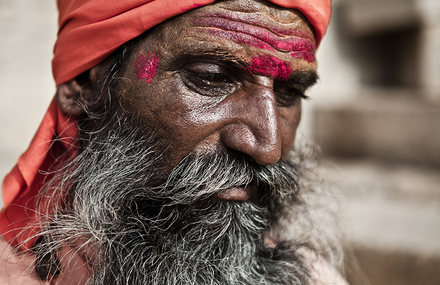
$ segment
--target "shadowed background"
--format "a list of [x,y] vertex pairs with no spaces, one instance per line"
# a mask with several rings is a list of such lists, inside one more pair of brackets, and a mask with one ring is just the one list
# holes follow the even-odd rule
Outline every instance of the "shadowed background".
[[[300,132],[304,136],[313,138],[322,148],[325,175],[333,185],[341,190],[342,207],[349,239],[355,250],[360,266],[351,261],[346,267],[351,284],[398,285],[421,285],[440,284],[440,160],[440,0],[333,0],[333,20],[318,52],[320,82],[309,93],[313,100],[304,104],[304,118]],[[55,87],[50,70],[50,62],[57,29],[57,14],[55,0],[0,0],[0,176],[4,177],[30,142],[55,91]]]

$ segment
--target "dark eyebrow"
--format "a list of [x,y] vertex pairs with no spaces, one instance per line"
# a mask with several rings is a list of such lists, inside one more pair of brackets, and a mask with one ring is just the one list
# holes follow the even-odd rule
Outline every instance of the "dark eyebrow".
[[296,85],[300,85],[302,86],[306,89],[316,84],[319,78],[318,73],[314,70],[310,70],[306,71],[302,70],[297,70],[299,71],[294,71],[290,76],[288,82],[289,82]]
[[[185,64],[199,61],[208,60],[223,62],[231,66],[235,66],[240,68],[247,69],[249,64],[244,61],[226,50],[220,49],[202,49],[194,49],[184,50],[173,59],[169,64],[169,69],[177,69],[181,66]],[[314,70],[296,70],[298,71],[293,71],[289,78],[288,82],[294,84],[303,86],[306,89],[316,84],[319,78],[318,73]]]
[[184,64],[204,60],[208,60],[224,62],[232,66],[236,66],[239,67],[244,68],[248,65],[244,61],[227,51],[219,49],[193,49],[184,51],[176,56],[169,64],[170,69],[175,69],[180,66]]

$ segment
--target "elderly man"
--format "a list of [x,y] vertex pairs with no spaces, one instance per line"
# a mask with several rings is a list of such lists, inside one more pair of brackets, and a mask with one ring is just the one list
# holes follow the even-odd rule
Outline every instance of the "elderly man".
[[[309,161],[304,151],[294,145],[295,135],[301,116],[301,99],[306,98],[305,91],[317,81],[315,52],[329,22],[330,0],[297,0],[157,1],[59,0],[60,26],[53,64],[57,90],[55,98],[28,150],[4,181],[2,188],[5,206],[0,217],[2,256],[2,282],[10,284],[179,284],[346,284],[318,252],[333,256],[323,237],[313,235],[313,196],[317,191],[306,178]],[[287,223],[293,223],[295,231],[292,238],[283,229]]]

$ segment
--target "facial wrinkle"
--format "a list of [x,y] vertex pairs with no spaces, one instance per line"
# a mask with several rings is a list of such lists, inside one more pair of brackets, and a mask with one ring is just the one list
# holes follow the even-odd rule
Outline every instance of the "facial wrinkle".
[[296,58],[304,59],[308,62],[313,63],[316,59],[315,55],[316,45],[308,33],[302,30],[298,30],[291,27],[283,27],[274,22],[266,23],[263,27],[260,22],[258,25],[253,18],[249,18],[247,14],[232,13],[208,13],[193,20],[193,24],[199,27],[198,30],[203,33],[208,33],[214,36],[234,41],[240,44],[243,44],[264,50],[271,51],[291,52],[290,56]]
[[276,19],[269,18],[265,13],[258,12],[254,13],[243,13],[237,12],[233,13],[229,12],[214,12],[201,15],[204,17],[210,17],[221,18],[233,21],[245,23],[254,26],[258,27],[263,28],[276,34],[280,36],[287,35],[291,35],[300,36],[313,41],[314,37],[312,33],[308,31],[298,29],[298,22],[299,18],[293,18],[290,22],[286,23],[282,23]]
[[287,31],[282,31],[286,36],[280,36],[269,31],[270,27],[266,29],[239,21],[236,21],[223,18],[213,17],[202,17],[196,19],[193,23],[200,26],[208,28],[208,32],[217,36],[233,40],[239,43],[249,44],[249,45],[273,51],[274,49],[285,52],[294,51],[309,52],[313,52],[316,50],[316,46],[313,41],[310,40],[297,35],[292,31],[291,35],[287,35]]

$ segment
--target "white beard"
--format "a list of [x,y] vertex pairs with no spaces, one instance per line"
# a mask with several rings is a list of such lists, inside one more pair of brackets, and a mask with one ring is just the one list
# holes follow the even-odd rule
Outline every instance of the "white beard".
[[[310,230],[314,225],[308,211],[310,206],[305,199],[315,191],[307,187],[301,188],[301,177],[309,161],[297,152],[293,152],[287,162],[271,166],[254,165],[237,155],[223,154],[207,157],[187,158],[178,165],[167,179],[160,179],[160,156],[155,148],[154,139],[136,135],[138,131],[127,129],[125,124],[125,129],[114,129],[96,136],[72,162],[61,168],[46,188],[50,198],[41,205],[60,205],[50,217],[42,216],[42,227],[53,242],[42,249],[53,252],[64,245],[72,246],[90,261],[90,278],[88,284],[219,284],[241,285],[250,284],[310,284],[309,273],[299,249],[304,246],[317,250],[324,240],[321,236],[315,239],[303,230]],[[257,181],[265,194],[245,202],[227,202],[211,199],[218,190],[246,184],[251,176]],[[293,219],[297,226],[296,238],[285,240],[279,230],[283,223]],[[275,237],[277,243],[270,248],[263,239],[268,235]],[[67,201],[60,202],[58,197],[67,197]],[[83,241],[80,246],[75,246],[79,240]]]

